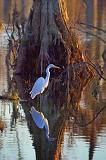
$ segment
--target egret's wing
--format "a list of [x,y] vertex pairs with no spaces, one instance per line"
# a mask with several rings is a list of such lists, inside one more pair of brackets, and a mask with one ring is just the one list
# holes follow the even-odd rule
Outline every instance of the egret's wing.
[[34,84],[34,85],[31,91],[31,98],[34,99],[36,95],[37,95],[43,92],[45,87],[44,84],[45,86],[45,81],[43,77],[39,77],[41,78],[38,78]]
[[39,129],[40,128],[44,128],[45,123],[44,120],[44,115],[36,110],[33,106],[31,109],[31,115],[33,119],[33,120]]
[[45,117],[44,119],[44,126],[46,134],[46,137],[49,138],[49,126],[48,121]]

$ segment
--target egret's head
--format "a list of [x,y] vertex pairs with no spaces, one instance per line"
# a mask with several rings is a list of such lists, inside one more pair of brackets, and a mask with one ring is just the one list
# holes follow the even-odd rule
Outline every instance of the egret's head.
[[53,64],[49,64],[47,67],[47,69],[55,68],[59,68],[57,69],[61,68]]

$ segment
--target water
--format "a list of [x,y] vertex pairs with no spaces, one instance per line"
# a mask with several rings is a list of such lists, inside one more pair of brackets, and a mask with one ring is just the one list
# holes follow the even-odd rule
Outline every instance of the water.
[[[71,110],[71,114],[63,113],[67,116],[61,116],[62,111],[66,106],[68,104],[67,100],[66,91],[63,84],[60,92],[58,88],[59,83],[51,80],[50,84],[48,88],[40,98],[40,102],[38,98],[34,101],[23,102],[15,101],[4,100],[0,100],[0,117],[5,124],[4,132],[0,132],[0,160],[29,160],[29,159],[33,160],[37,159],[38,160],[45,159],[49,160],[51,158],[47,155],[50,154],[53,159],[58,160],[98,160],[102,158],[102,160],[106,160],[106,154],[105,150],[106,146],[106,108],[105,110],[106,102],[106,83],[103,79],[99,80],[97,77],[87,85],[83,90],[80,101],[78,110]],[[5,60],[8,50],[7,36],[2,29],[0,32],[0,95],[5,94],[12,89],[17,88],[22,98],[26,99],[25,92],[29,93],[28,86],[29,88],[27,80],[24,86],[23,81],[20,77],[15,77],[11,83],[10,82],[8,76],[7,68],[5,64]],[[45,135],[37,128],[36,128],[29,114],[29,110],[32,105],[36,106],[37,110],[39,105],[41,101],[41,107],[42,111],[49,122],[50,132],[51,137],[55,136],[57,138],[56,142],[52,142],[49,146],[43,135]],[[88,9],[82,20],[84,21],[86,18],[86,22],[105,29],[106,27],[106,23],[105,10],[106,2],[97,0],[93,2],[89,0],[89,3],[95,3],[92,10]],[[101,41],[94,37],[86,35],[87,40],[89,48],[88,52],[90,57],[97,62],[103,67],[104,73],[104,77],[106,77],[106,69],[102,58],[102,54],[105,48],[105,44]],[[0,21],[7,25],[8,19],[8,13],[10,8],[7,2],[2,0],[0,6],[1,6],[0,15]],[[75,9],[75,1],[70,0],[73,6],[73,9],[72,16],[70,11],[69,12],[70,17],[77,14]],[[99,34],[105,41],[105,36],[103,32],[93,29],[93,32]],[[25,12],[27,17],[30,6],[29,8],[25,3],[26,11]],[[17,4],[19,9],[21,10],[21,0]],[[68,7],[70,7],[70,1],[67,1]],[[11,7],[14,6],[14,1],[11,1],[12,5]],[[29,0],[27,4],[31,4],[31,1]],[[5,6],[7,11],[5,14]],[[99,7],[99,13],[97,10]],[[17,84],[16,86],[15,81]],[[7,3],[7,5],[4,4]]]
[[[17,111],[17,110],[15,111],[16,108],[15,107],[13,111],[13,107],[14,107],[12,102],[5,101],[0,101],[0,118],[1,116],[6,125],[6,128],[5,128],[3,133],[0,133],[0,160],[6,160],[23,159],[27,160],[31,158],[32,159],[36,159],[34,148],[32,145],[32,138],[27,127],[27,123],[25,117],[25,116],[22,109],[20,110],[19,108],[19,113],[21,110],[21,112],[17,119],[15,115]],[[22,107],[18,104],[19,105],[15,106],[18,110],[18,107]],[[18,112],[17,114],[19,114]]]

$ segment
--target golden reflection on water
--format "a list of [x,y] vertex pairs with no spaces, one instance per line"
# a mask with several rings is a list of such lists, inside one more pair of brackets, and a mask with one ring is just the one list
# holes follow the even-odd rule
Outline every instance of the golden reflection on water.
[[0,90],[0,95],[3,91],[7,91],[8,87],[7,89],[7,82],[6,84],[7,80],[7,72],[5,64],[5,60],[6,54],[5,52],[7,51],[0,49],[0,87],[1,85]]
[[5,23],[8,23],[9,17],[8,17],[10,13],[10,18],[12,16],[13,10],[15,6],[16,3],[17,10],[22,13],[23,11],[25,15],[25,17],[28,17],[30,9],[32,5],[33,0],[27,0],[27,2],[26,4],[26,0],[17,0],[19,1],[11,0],[7,1],[3,0],[0,0],[0,19],[3,21],[5,21]]
[[[92,9],[91,11],[89,6],[87,9],[87,15],[88,13],[87,19],[87,23],[90,24],[91,24],[99,28],[101,28],[105,30],[106,26],[106,17],[104,16],[106,13],[106,1],[100,1],[97,0],[93,1],[89,1],[90,4],[88,5],[92,5]],[[94,28],[93,30],[92,28],[92,33],[93,33],[102,38],[105,42],[105,43],[101,40],[97,39],[99,38],[93,37],[91,35],[91,41],[88,52],[92,58],[92,60],[97,60],[97,62],[101,64],[102,67],[104,63],[102,57],[103,52],[105,48],[106,38],[106,33],[101,31]]]

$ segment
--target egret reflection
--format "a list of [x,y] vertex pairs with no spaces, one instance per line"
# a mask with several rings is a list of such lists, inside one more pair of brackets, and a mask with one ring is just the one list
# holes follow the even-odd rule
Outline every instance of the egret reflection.
[[46,78],[40,77],[36,80],[32,89],[30,93],[31,94],[31,98],[33,99],[37,96],[35,95],[38,95],[44,92],[45,88],[49,87],[48,86],[50,75],[50,71],[48,71],[52,68],[61,68],[57,66],[56,66],[53,64],[49,64],[46,69]]
[[30,112],[34,122],[37,126],[37,127],[41,129],[45,129],[45,134],[48,140],[49,138],[49,127],[48,120],[47,120],[42,112],[38,112],[32,105],[31,110]]
[[30,113],[31,113],[32,118],[37,127],[41,129],[44,129],[46,137],[49,141],[53,141],[56,139],[54,138],[50,138],[49,135],[49,125],[48,121],[45,117],[43,113],[38,111],[32,106],[31,109]]

